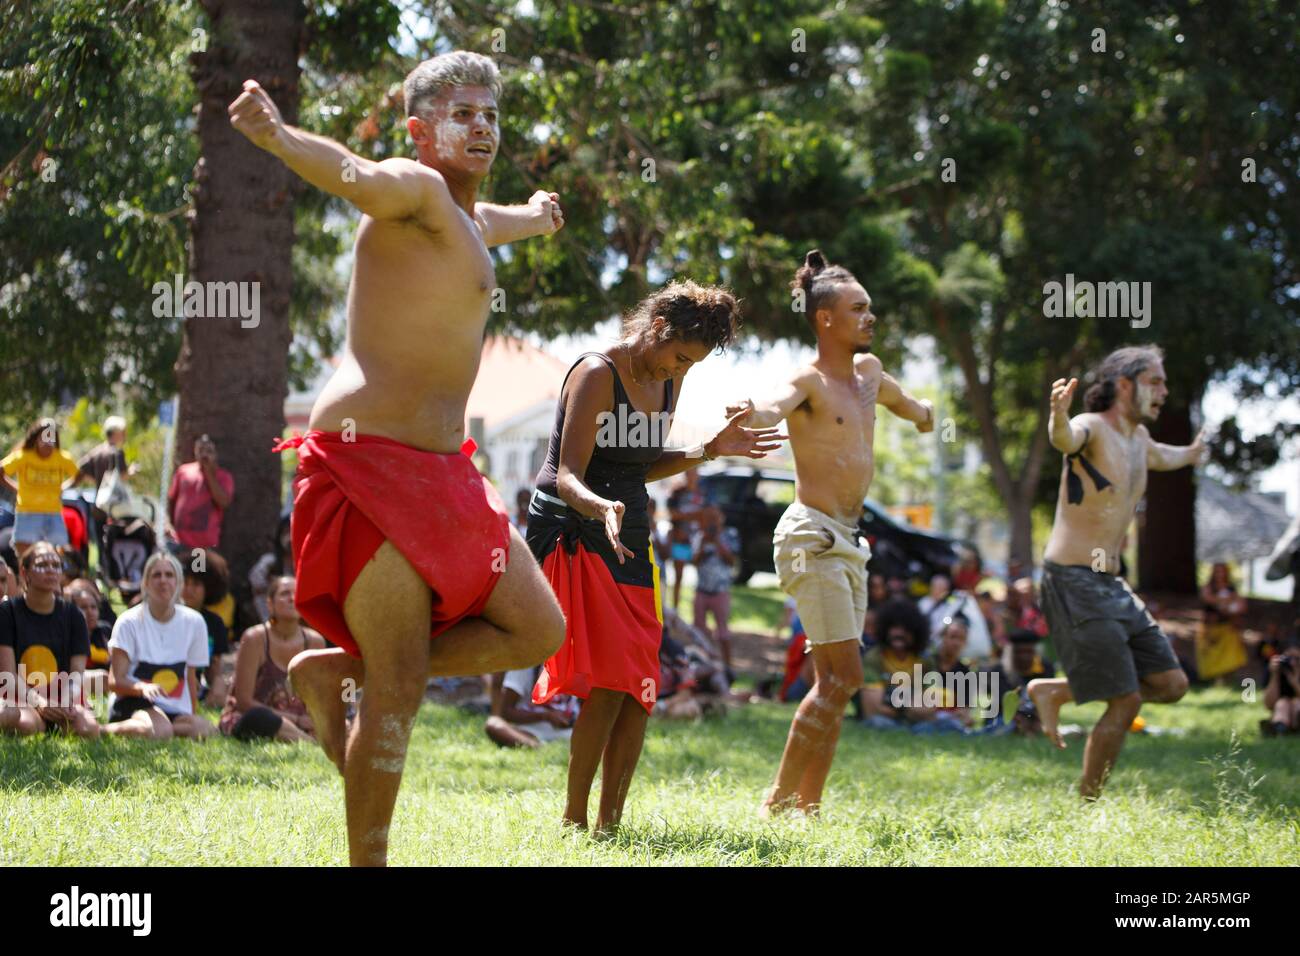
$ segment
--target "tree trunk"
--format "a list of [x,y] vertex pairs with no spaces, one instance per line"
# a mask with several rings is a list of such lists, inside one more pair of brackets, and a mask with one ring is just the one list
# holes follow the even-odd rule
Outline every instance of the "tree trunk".
[[[994,483],[1006,507],[1010,525],[1010,543],[1009,560],[1019,560],[1028,569],[1033,567],[1032,508],[1048,444],[1047,415],[1042,409],[1037,410],[1034,435],[1020,465],[1018,478],[1013,475],[997,425],[992,383],[996,363],[1002,357],[996,352],[988,357],[989,367],[987,377],[981,375],[979,358],[968,328],[953,328],[941,304],[933,303],[932,308],[940,340],[955,357],[964,381],[969,407],[979,426],[982,453],[990,467]],[[1049,364],[1043,375],[1044,383],[1051,382],[1055,367]]]
[[227,108],[241,90],[244,79],[255,78],[275,100],[287,124],[296,123],[299,97],[298,56],[305,15],[300,0],[201,0],[210,22],[206,51],[191,53],[192,71],[199,94],[198,121],[200,157],[194,173],[189,279],[204,284],[238,282],[244,305],[258,305],[254,316],[186,315],[184,340],[177,367],[181,407],[176,435],[176,462],[192,460],[194,438],[206,432],[217,442],[219,464],[235,476],[235,498],[224,517],[220,549],[230,562],[232,587],[239,598],[246,594],[247,569],[270,546],[280,511],[281,463],[269,448],[283,432],[290,334],[289,321],[294,233],[294,177],[280,161],[253,146],[230,126]]
[[[1149,472],[1144,508],[1139,524],[1138,574],[1139,586],[1143,591],[1160,591],[1188,595],[1196,593],[1195,510],[1194,468],[1189,467],[1169,472]],[[1189,445],[1194,438],[1189,403],[1171,404],[1165,407],[1150,433],[1156,441],[1174,445]]]
[[1015,499],[1005,501],[1010,525],[1010,540],[1009,561],[1020,561],[1028,573],[1034,566],[1033,555],[1032,522],[1031,518],[1033,503],[1032,491],[1027,495],[1017,495]]

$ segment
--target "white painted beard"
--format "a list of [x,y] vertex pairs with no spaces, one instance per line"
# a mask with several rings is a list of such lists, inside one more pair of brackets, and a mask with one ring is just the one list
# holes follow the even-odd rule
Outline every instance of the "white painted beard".
[[1136,403],[1140,419],[1146,422],[1155,422],[1158,417],[1158,410],[1153,407],[1154,397],[1152,387],[1139,384],[1136,391]]

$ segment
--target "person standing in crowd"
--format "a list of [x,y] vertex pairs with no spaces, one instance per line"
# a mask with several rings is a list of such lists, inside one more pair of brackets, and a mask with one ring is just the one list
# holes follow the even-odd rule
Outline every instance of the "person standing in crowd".
[[1248,604],[1238,593],[1229,573],[1228,564],[1220,562],[1213,565],[1209,579],[1200,592],[1203,609],[1202,621],[1195,638],[1196,677],[1204,681],[1229,677],[1247,664],[1248,658],[1242,631],[1242,623]]
[[202,616],[179,602],[183,572],[179,562],[168,552],[153,553],[146,562],[142,576],[143,601],[123,613],[116,622],[110,642],[111,664],[109,682],[111,694],[108,733],[157,739],[177,737],[205,738],[216,732],[215,726],[194,711],[198,693],[197,669],[209,664],[207,631]]
[[59,548],[68,547],[69,539],[63,516],[62,488],[79,474],[76,463],[60,446],[59,428],[53,419],[42,418],[29,428],[22,445],[0,461],[0,477],[16,495],[16,517],[13,535],[13,544],[19,559],[38,541],[47,541]]
[[288,683],[288,667],[291,660],[304,650],[324,649],[325,642],[321,635],[303,624],[294,602],[295,579],[288,575],[272,579],[268,588],[269,617],[260,624],[246,630],[239,643],[233,687],[225,700],[219,726],[222,733],[240,740],[271,739],[283,742],[315,741],[315,729],[305,704],[293,692]]
[[178,467],[173,477],[168,495],[168,517],[176,543],[183,549],[218,548],[220,544],[222,517],[234,498],[234,479],[230,472],[218,466],[216,444],[205,433],[195,441],[194,450],[195,459]]
[[17,688],[29,687],[27,705],[0,702],[0,731],[23,736],[58,728],[85,738],[97,738],[101,730],[91,710],[83,704],[82,681],[90,648],[85,619],[72,603],[60,597],[61,560],[55,548],[47,542],[34,543],[22,558],[24,594],[0,603],[0,675],[11,675],[4,683]]
[[[697,571],[697,580],[694,601],[694,626],[712,638],[721,654],[729,683],[733,680],[730,635],[728,626],[731,603],[732,565],[739,546],[738,536],[735,529],[724,526],[722,510],[712,506],[700,510],[699,530],[691,544]],[[708,627],[708,617],[711,613],[715,625],[711,632]]]
[[[134,474],[134,467],[128,467],[124,450],[126,435],[126,421],[120,416],[115,415],[107,417],[103,425],[104,441],[89,451],[77,462],[78,472],[78,483],[93,482],[95,492],[92,501],[96,498],[103,482],[109,473],[117,471],[120,480],[125,480]],[[96,526],[93,530],[95,539],[98,540],[98,528],[109,516],[95,505],[91,512]]]
[[679,610],[682,578],[686,566],[693,560],[692,539],[698,517],[707,502],[699,486],[697,473],[693,470],[686,472],[681,483],[670,493],[667,501],[671,522],[669,538],[671,564],[673,569],[672,598],[672,608],[675,613]]

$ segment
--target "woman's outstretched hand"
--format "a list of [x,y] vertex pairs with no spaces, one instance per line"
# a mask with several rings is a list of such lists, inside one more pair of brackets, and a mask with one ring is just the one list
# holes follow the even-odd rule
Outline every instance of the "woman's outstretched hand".
[[725,426],[705,446],[712,457],[729,456],[741,456],[756,459],[765,457],[767,453],[780,448],[780,443],[789,437],[785,434],[781,434],[778,427],[748,428],[743,424],[753,413],[753,403],[748,403],[731,414]]

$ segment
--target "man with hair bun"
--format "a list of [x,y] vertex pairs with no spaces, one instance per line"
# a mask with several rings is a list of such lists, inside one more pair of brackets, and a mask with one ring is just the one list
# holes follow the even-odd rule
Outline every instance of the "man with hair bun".
[[[288,668],[295,693],[306,705],[321,745],[344,777],[350,857],[354,865],[386,864],[390,825],[412,728],[429,676],[483,674],[537,665],[560,645],[564,629],[563,615],[495,490],[474,467],[465,433],[465,408],[479,365],[485,327],[496,282],[489,247],[556,232],[564,223],[556,194],[538,191],[525,206],[496,206],[476,199],[499,148],[498,100],[502,87],[495,62],[474,52],[454,51],[420,63],[404,80],[406,124],[417,158],[366,159],[333,141],[287,125],[269,95],[251,78],[229,109],[233,127],[311,184],[349,201],[361,212],[347,312],[347,337],[340,363],[313,407],[309,434],[278,446],[300,448],[292,527],[297,605],[304,619],[341,649],[302,651]],[[350,736],[345,729],[346,705],[364,681],[365,689]]]
[[910,396],[883,368],[879,358],[870,353],[876,320],[867,291],[845,267],[829,264],[819,250],[809,251],[792,284],[796,303],[803,305],[817,339],[818,358],[799,370],[768,399],[729,407],[728,412],[751,412],[746,424],[760,428],[786,420],[796,463],[796,497],[778,524],[774,536],[774,560],[782,588],[794,598],[814,662],[815,683],[796,711],[776,779],[759,810],[765,817],[789,808],[816,813],[838,740],[845,705],[864,683],[860,645],[867,607],[867,565],[871,550],[859,537],[858,524],[874,472],[875,405],[880,404],[926,433],[934,428],[933,406]]
[[1079,793],[1090,801],[1098,796],[1143,702],[1173,703],[1183,697],[1189,683],[1161,629],[1118,572],[1124,536],[1146,487],[1148,470],[1169,471],[1203,462],[1206,452],[1203,430],[1189,446],[1172,446],[1152,441],[1146,424],[1155,421],[1168,393],[1161,349],[1153,345],[1122,347],[1104,358],[1084,399],[1086,412],[1070,419],[1069,410],[1078,379],[1059,379],[1052,384],[1049,424],[1051,444],[1065,455],[1053,529],[1045,550],[1041,595],[1053,645],[1068,677],[1033,680],[1027,689],[1041,717],[1044,733],[1059,747],[1065,747],[1059,731],[1059,710],[1066,701],[1106,700],[1108,707],[1087,738]]

